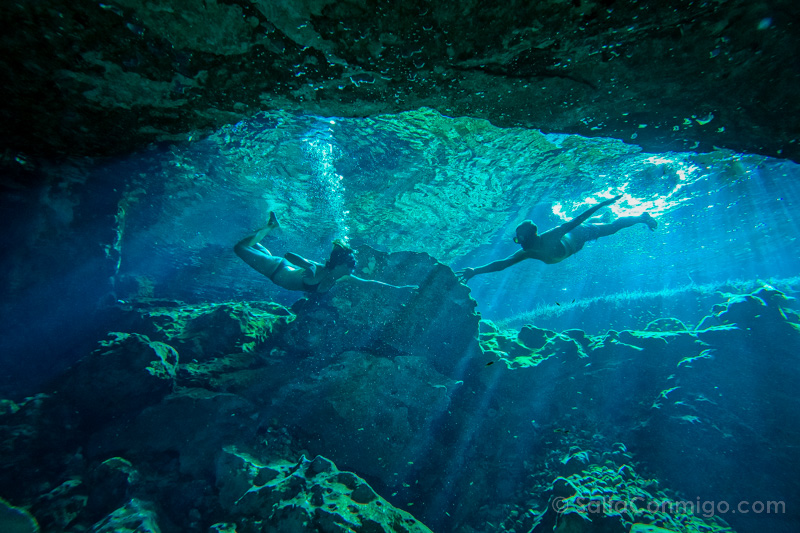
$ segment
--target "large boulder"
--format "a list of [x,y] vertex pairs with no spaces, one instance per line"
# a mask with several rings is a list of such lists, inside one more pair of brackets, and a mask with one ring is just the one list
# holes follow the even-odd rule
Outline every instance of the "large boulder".
[[303,299],[294,304],[291,309],[296,315],[279,342],[293,352],[312,354],[318,357],[332,356],[350,350],[368,351],[385,356],[408,354],[428,358],[439,372],[450,375],[475,351],[479,318],[475,311],[476,303],[469,295],[469,289],[459,282],[451,269],[425,253],[397,252],[389,254],[362,245],[358,250],[359,264],[366,265],[354,274],[364,279],[375,280],[401,287],[389,287],[383,284],[357,281],[342,281],[328,293]]
[[149,405],[155,404],[172,391],[178,368],[178,353],[174,348],[160,341],[151,341],[147,336],[135,333],[117,333],[111,333],[111,338],[100,343],[101,347],[77,363],[54,382],[53,400],[47,404],[54,409],[66,410],[77,415],[83,428],[99,427],[112,420],[134,415]]
[[428,452],[430,443],[423,436],[435,435],[438,420],[447,413],[454,393],[462,384],[437,372],[425,357],[400,355],[390,358],[359,351],[348,351],[333,358],[281,367],[282,385],[275,390],[273,382],[266,381],[242,393],[250,398],[270,398],[263,408],[263,418],[273,419],[281,425],[293,428],[298,438],[312,454],[324,452],[339,464],[375,479],[381,479],[388,484],[393,482],[392,475]]

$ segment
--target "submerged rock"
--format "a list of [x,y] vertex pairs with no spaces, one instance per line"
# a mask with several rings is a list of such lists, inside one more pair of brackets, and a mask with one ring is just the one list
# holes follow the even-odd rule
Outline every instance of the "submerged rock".
[[40,531],[36,520],[25,510],[12,506],[0,497],[0,530],[9,533],[37,533]]
[[181,354],[184,361],[204,361],[234,353],[253,351],[277,330],[294,318],[291,312],[283,306],[270,302],[233,302],[198,304],[193,305],[170,301],[147,299],[138,299],[116,310],[120,320],[139,333],[147,334],[150,338],[169,344]]
[[158,518],[151,505],[147,502],[136,499],[132,499],[123,506],[113,512],[104,519],[93,525],[90,531],[93,533],[116,533],[122,531],[135,531],[138,533],[161,533],[161,529],[158,524]]
[[140,480],[141,475],[131,462],[121,457],[112,457],[103,461],[90,473],[89,482],[91,488],[87,501],[88,507],[87,511],[92,514],[107,512],[107,510],[121,507],[129,500],[133,493],[134,488]]
[[113,333],[110,340],[101,342],[101,347],[89,356],[80,361],[54,382],[55,400],[51,405],[73,410],[84,426],[99,427],[113,419],[137,413],[146,406],[157,403],[172,391],[178,367],[178,353],[174,348],[162,342],[152,341],[146,336],[135,333]]
[[[530,334],[499,330],[487,324],[480,338],[485,360],[497,362],[484,372],[482,379],[502,400],[486,421],[488,433],[509,432],[522,441],[573,440],[576,434],[600,436],[626,444],[631,454],[661,480],[702,501],[752,501],[754,494],[775,504],[779,515],[787,494],[794,494],[795,482],[785,467],[798,465],[792,446],[800,437],[800,404],[793,390],[800,377],[796,360],[800,344],[800,330],[793,298],[766,287],[749,294],[733,295],[695,327],[669,318],[655,320],[641,331],[611,331],[604,335],[582,336],[574,332],[541,331],[536,338],[550,340],[533,349],[518,341]],[[756,527],[758,516],[743,513],[727,517],[734,527]],[[748,457],[736,467],[739,483],[729,484],[730,460],[736,457]],[[497,458],[518,449],[513,441],[493,452]],[[769,453],[752,453],[758,442],[769,442]],[[570,340],[574,343],[570,351],[563,348]],[[574,527],[586,523],[579,516]],[[486,452],[476,445],[476,454]]]
[[147,458],[168,457],[175,461],[178,472],[196,478],[203,478],[213,470],[213,459],[223,446],[232,442],[250,442],[257,428],[254,417],[256,407],[239,395],[212,392],[202,389],[184,389],[143,410],[132,420],[113,423],[93,435],[88,450],[90,457],[103,458],[122,448],[137,463]]
[[329,460],[321,456],[309,460],[302,456],[297,463],[283,461],[263,463],[255,458],[232,447],[227,447],[219,458],[217,472],[221,506],[242,524],[242,532],[259,531],[315,531],[336,532],[340,531],[410,533],[431,531],[409,513],[394,507],[381,497],[362,479],[351,472],[341,471]]
[[612,451],[574,450],[562,462],[565,466],[573,456],[579,456],[579,466],[571,473],[564,473],[553,479],[547,509],[540,514],[533,513],[526,517],[528,528],[534,533],[549,531],[591,532],[599,530],[616,533],[674,531],[704,531],[710,533],[721,533],[731,531],[731,527],[713,512],[708,513],[697,507],[694,501],[681,500],[669,495],[660,489],[657,480],[645,478],[638,474],[633,466],[626,464],[624,449]]
[[301,365],[293,371],[282,370],[286,382],[273,390],[271,384],[257,385],[241,393],[255,402],[259,398],[270,397],[270,404],[263,407],[262,415],[274,419],[281,425],[294,428],[298,434],[309,436],[301,439],[312,453],[325,453],[337,462],[364,475],[392,482],[391,475],[417,459],[425,452],[425,440],[419,436],[435,433],[438,422],[452,405],[452,399],[461,384],[437,372],[424,356],[397,356],[391,359],[359,351],[349,351],[315,367]]
[[[347,288],[301,302],[286,316],[252,302],[244,315],[236,305],[176,308],[167,316],[155,310],[143,331],[118,334],[56,381],[55,394],[1,404],[2,496],[30,508],[43,527],[73,532],[130,527],[153,531],[180,528],[249,532],[297,529],[387,531],[426,531],[418,521],[387,503],[412,505],[418,520],[439,531],[486,527],[529,531],[557,525],[625,531],[636,524],[670,528],[666,521],[621,513],[587,516],[582,506],[569,513],[546,511],[552,500],[602,494],[617,502],[640,489],[661,502],[663,496],[639,476],[645,474],[701,500],[747,500],[749,490],[777,502],[793,491],[800,408],[793,388],[800,378],[795,360],[800,342],[800,330],[791,299],[771,289],[735,296],[695,327],[669,318],[654,320],[644,328],[589,336],[577,329],[558,332],[530,326],[510,332],[483,321],[478,355],[468,349],[475,339],[473,303],[451,284],[452,272],[425,258],[414,268],[429,268],[431,282],[407,300],[386,298],[394,289],[378,286],[375,292]],[[442,318],[429,313],[426,296],[449,300],[450,315]],[[456,349],[434,333],[459,324]],[[392,268],[374,275],[395,283],[405,282],[400,269]],[[749,457],[735,467],[741,483],[728,484],[731,458]],[[734,527],[751,525],[750,516],[727,516]],[[206,353],[204,360],[188,361],[170,343],[190,354]],[[412,310],[392,321],[387,309],[402,309],[404,304]],[[769,454],[753,453],[753,447],[769,441]],[[208,330],[220,333],[204,351]],[[404,338],[401,325],[418,334]],[[429,334],[425,320],[439,325]],[[303,328],[317,334],[304,339]]]
[[355,273],[361,277],[378,280],[398,286],[414,285],[419,288],[395,288],[373,283],[342,282],[328,293],[300,300],[291,307],[296,316],[280,340],[283,349],[320,357],[332,356],[349,350],[366,351],[388,357],[401,354],[421,355],[428,358],[439,372],[449,375],[478,348],[475,342],[479,318],[475,311],[476,303],[469,295],[469,289],[458,281],[451,269],[426,253],[397,252],[389,254],[365,246],[359,248],[359,261],[370,266],[368,273]]

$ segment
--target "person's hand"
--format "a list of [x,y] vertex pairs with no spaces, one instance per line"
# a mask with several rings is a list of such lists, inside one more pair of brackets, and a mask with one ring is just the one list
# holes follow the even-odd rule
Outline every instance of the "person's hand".
[[466,268],[455,273],[460,282],[465,283],[472,277],[475,275],[473,268]]

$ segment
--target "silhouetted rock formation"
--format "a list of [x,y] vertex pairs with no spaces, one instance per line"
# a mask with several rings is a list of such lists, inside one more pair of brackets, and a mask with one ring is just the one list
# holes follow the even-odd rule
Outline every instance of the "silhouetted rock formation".
[[767,3],[742,0],[698,3],[685,0],[662,5],[600,1],[515,3],[506,5],[465,2],[440,4],[310,1],[290,3],[226,1],[188,6],[174,1],[154,3],[129,0],[97,2],[52,0],[45,3],[5,3],[0,10],[6,31],[2,44],[2,143],[9,168],[33,156],[126,154],[151,142],[195,138],[224,124],[235,123],[262,110],[279,109],[332,116],[371,116],[428,107],[447,115],[486,118],[499,125],[622,139],[655,151],[710,150],[714,146],[799,160],[798,125],[789,119],[800,111],[795,89],[800,79],[795,67],[799,44],[795,4],[787,0]]

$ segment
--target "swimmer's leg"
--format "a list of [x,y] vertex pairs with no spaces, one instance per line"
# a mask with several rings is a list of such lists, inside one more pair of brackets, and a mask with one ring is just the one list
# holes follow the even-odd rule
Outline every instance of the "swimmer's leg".
[[650,230],[654,231],[658,224],[657,221],[648,213],[646,212],[638,216],[630,216],[620,217],[608,224],[589,224],[582,226],[588,229],[587,234],[587,240],[594,239],[605,236],[611,235],[625,228],[641,223],[647,225]]
[[586,222],[588,224],[603,224],[612,222],[612,215],[611,211],[607,210],[603,210],[600,214],[595,215],[589,218]]
[[273,256],[266,248],[259,243],[268,233],[275,229],[281,227],[274,213],[270,213],[270,218],[267,225],[254,233],[246,237],[240,241],[234,246],[234,250],[237,255],[250,266],[267,277],[271,277],[274,272],[282,264],[283,258]]
[[250,236],[251,240],[249,246],[257,246],[262,248],[264,247],[258,244],[259,242],[265,238],[267,234],[276,229],[280,229],[280,224],[274,212],[270,212],[269,220],[267,225],[257,231],[257,232]]

